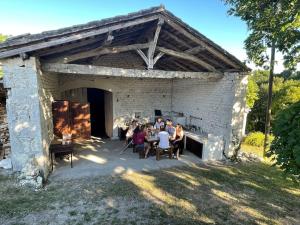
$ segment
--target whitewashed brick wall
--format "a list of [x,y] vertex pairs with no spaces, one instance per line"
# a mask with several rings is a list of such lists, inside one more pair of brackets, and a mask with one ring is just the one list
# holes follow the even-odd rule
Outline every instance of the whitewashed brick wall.
[[86,87],[102,89],[113,93],[113,107],[114,129],[114,135],[116,138],[118,122],[124,118],[133,118],[136,112],[140,112],[143,118],[154,119],[154,109],[159,109],[165,112],[171,112],[171,81],[162,79],[142,79],[120,78],[103,78],[88,76],[60,76],[60,89],[62,93],[68,90]]
[[240,76],[236,73],[226,73],[224,77],[217,81],[204,81],[193,79],[179,79],[173,81],[172,98],[172,110],[176,112],[183,112],[187,119],[187,123],[190,123],[199,127],[204,131],[211,134],[223,136],[226,144],[228,154],[233,146],[231,146],[232,132],[240,138],[242,129],[244,111],[245,109],[245,96],[247,81],[247,77],[244,75]]

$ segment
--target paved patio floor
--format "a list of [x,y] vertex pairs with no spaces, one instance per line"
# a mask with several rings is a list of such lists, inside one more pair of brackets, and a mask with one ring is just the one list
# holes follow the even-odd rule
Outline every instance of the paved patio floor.
[[81,178],[89,176],[110,175],[114,175],[131,172],[132,171],[146,171],[183,165],[192,165],[202,162],[200,158],[188,151],[184,151],[184,153],[179,160],[174,159],[170,160],[167,155],[163,155],[160,161],[156,160],[155,156],[151,156],[146,159],[139,159],[138,153],[133,153],[132,148],[128,148],[123,154],[120,154],[125,142],[114,140],[114,141],[107,139],[94,138],[93,140],[85,141],[79,144],[76,144],[75,151],[75,155],[73,158],[73,168],[70,167],[70,163],[68,159],[56,159],[54,170],[50,176],[50,180],[71,179]]

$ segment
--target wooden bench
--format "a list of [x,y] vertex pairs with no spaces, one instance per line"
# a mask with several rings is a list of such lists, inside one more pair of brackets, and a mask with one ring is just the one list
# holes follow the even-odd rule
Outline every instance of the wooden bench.
[[173,147],[171,147],[164,149],[157,147],[156,152],[156,159],[157,161],[160,160],[161,156],[164,152],[168,152],[169,156],[169,159],[172,159],[173,153]]

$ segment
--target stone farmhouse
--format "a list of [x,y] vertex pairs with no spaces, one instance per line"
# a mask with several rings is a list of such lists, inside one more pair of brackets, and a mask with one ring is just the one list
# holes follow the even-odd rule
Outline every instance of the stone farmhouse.
[[[99,100],[103,105],[102,125],[95,130],[104,133],[112,139],[118,138],[122,124],[131,118],[140,118],[150,121],[154,120],[156,110],[181,122],[186,128],[205,137],[206,146],[202,153],[202,160],[221,160],[224,156],[232,153],[234,139],[242,137],[245,109],[245,96],[249,69],[239,60],[167,10],[160,6],[125,15],[37,34],[28,34],[12,37],[0,45],[0,61],[4,74],[3,83],[6,93],[6,107],[11,149],[11,155],[13,170],[21,171],[34,161],[45,178],[49,174],[49,146],[54,136],[53,113],[52,103],[57,100],[65,100],[83,103],[89,102],[91,109]],[[93,129],[97,126],[96,118],[86,121]]]

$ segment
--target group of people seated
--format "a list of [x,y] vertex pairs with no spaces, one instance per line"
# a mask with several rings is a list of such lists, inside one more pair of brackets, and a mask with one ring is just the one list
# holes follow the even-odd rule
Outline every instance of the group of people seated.
[[173,121],[169,119],[165,121],[161,118],[157,118],[157,119],[154,125],[150,124],[145,125],[143,124],[138,124],[137,121],[132,121],[126,134],[126,143],[129,143],[130,140],[133,140],[133,144],[136,149],[142,149],[145,153],[145,158],[147,158],[151,147],[149,143],[150,138],[153,136],[157,138],[157,141],[153,145],[161,149],[167,149],[172,148],[173,152],[173,158],[179,159],[180,154],[183,148],[183,143],[184,133],[182,125],[178,124],[174,127],[173,125]]

